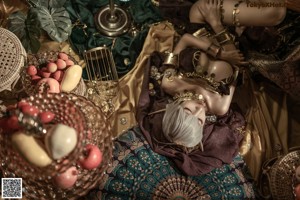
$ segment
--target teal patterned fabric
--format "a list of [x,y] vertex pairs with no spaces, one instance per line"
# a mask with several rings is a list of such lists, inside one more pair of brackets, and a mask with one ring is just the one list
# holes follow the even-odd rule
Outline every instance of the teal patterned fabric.
[[114,143],[113,160],[104,177],[103,182],[88,194],[84,199],[94,200],[98,199],[107,200],[126,200],[133,199],[142,200],[165,199],[191,200],[196,199],[207,199],[218,200],[225,199],[230,200],[255,199],[253,187],[251,182],[247,174],[247,168],[240,154],[235,158],[231,164],[222,167],[214,170],[207,174],[200,176],[185,176],[165,157],[153,152],[143,136],[139,128],[135,127],[121,135]]

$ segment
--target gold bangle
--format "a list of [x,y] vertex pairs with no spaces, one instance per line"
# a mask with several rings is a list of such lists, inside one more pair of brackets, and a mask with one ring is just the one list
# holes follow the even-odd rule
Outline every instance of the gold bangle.
[[226,44],[229,43],[233,43],[234,39],[234,37],[229,33],[228,33],[227,29],[225,29],[215,35],[214,37],[217,41],[219,44],[220,45]]
[[198,29],[197,31],[193,33],[193,37],[194,36],[198,38],[200,38],[204,36],[210,37],[211,36],[210,32],[207,31],[206,28],[203,27],[203,28]]
[[211,43],[211,44],[206,51],[206,53],[214,57],[214,58],[218,58],[219,55],[221,50],[221,47],[216,45],[213,43]]
[[163,65],[171,65],[177,67],[178,65],[178,55],[171,52],[166,52],[166,56],[164,60]]

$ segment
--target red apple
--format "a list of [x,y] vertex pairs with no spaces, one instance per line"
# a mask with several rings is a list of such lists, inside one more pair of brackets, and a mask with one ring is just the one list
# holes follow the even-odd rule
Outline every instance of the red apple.
[[299,184],[295,186],[294,190],[296,198],[296,200],[299,200],[300,198],[300,184]]
[[37,70],[36,66],[32,65],[28,66],[28,68],[26,70],[27,74],[31,76],[36,75],[37,74]]
[[12,130],[16,130],[20,129],[18,118],[18,117],[14,115],[12,116],[11,116],[7,119],[6,124],[7,122],[7,127],[11,129]]
[[65,60],[65,61],[69,59],[68,55],[66,53],[62,52],[61,52],[58,54],[58,58]]
[[67,66],[65,61],[62,59],[57,59],[56,64],[58,68],[58,69],[62,70],[63,69],[67,67],[65,66]]
[[39,117],[43,124],[44,123],[48,123],[52,121],[54,119],[55,115],[53,112],[49,111],[45,111],[40,113],[39,112]]
[[21,108],[22,112],[29,115],[33,116],[37,116],[39,112],[38,108],[34,106],[32,106],[28,104],[27,105],[23,105]]
[[85,157],[81,158],[79,161],[80,166],[85,169],[93,169],[98,167],[102,161],[102,153],[100,149],[95,145],[91,144],[87,144],[85,147]]
[[56,63],[53,62],[49,62],[47,65],[47,71],[51,73],[54,73],[57,69],[58,68],[56,64]]
[[72,166],[63,173],[59,175],[55,176],[54,181],[55,184],[61,188],[66,189],[70,188],[74,185],[77,180],[78,171],[76,167],[74,166]]
[[26,106],[30,104],[24,100],[22,100],[17,103],[17,106],[20,110],[23,106],[27,105]]

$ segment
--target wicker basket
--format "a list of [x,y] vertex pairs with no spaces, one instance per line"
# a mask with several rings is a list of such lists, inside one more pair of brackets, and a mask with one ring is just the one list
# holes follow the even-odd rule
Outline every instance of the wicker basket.
[[271,168],[270,173],[270,184],[271,194],[273,198],[273,200],[291,200],[295,199],[293,191],[293,181],[295,174],[295,170],[300,164],[300,150],[295,150],[280,158],[275,162]]
[[8,30],[3,28],[0,28],[0,92],[6,90],[12,90],[13,88],[14,83],[16,83],[20,76],[20,71],[22,67],[23,65],[24,67],[24,61],[26,57],[26,52],[17,36]]
[[[0,150],[1,162],[0,167],[4,177],[10,177],[23,178],[23,183],[24,191],[23,195],[27,199],[76,199],[86,194],[91,189],[96,186],[103,177],[103,175],[111,160],[112,154],[112,147],[111,128],[109,123],[107,123],[105,115],[101,111],[95,104],[85,98],[85,97],[73,94],[62,93],[58,94],[37,94],[24,99],[29,103],[35,106],[41,111],[49,110],[55,114],[54,123],[62,123],[73,127],[77,130],[79,139],[75,150],[64,159],[70,162],[63,162],[65,160],[55,161],[49,166],[41,168],[32,166],[21,157],[14,149],[11,144],[9,134],[2,133],[0,128],[0,138],[1,146]],[[103,158],[102,162],[98,168],[91,170],[87,170],[80,167],[77,163],[79,156],[83,155],[83,146],[89,143],[97,145],[103,154]],[[53,182],[53,177],[69,168],[71,166],[77,166],[78,172],[78,178],[74,186],[69,189],[62,189],[56,186]]]
[[[29,95],[33,95],[37,93],[39,88],[31,83],[31,78],[26,72],[27,66],[32,65],[38,66],[42,65],[46,63],[50,60],[54,60],[53,61],[57,60],[58,55],[59,51],[47,51],[49,52],[44,52],[36,54],[29,54],[27,60],[27,65],[22,69],[21,78],[25,92]],[[84,82],[82,78],[77,86],[71,93],[83,96],[85,96],[86,91],[86,87]],[[72,56],[68,55],[71,60],[76,64],[78,64],[77,62]]]

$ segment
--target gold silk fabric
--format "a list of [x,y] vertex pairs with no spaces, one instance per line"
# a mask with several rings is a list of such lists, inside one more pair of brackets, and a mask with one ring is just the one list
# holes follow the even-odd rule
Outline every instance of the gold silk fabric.
[[246,78],[245,84],[237,88],[235,94],[233,101],[237,102],[243,111],[247,122],[246,130],[244,132],[245,137],[240,145],[240,152],[244,158],[248,166],[253,177],[258,182],[261,171],[261,166],[265,161],[278,156],[286,154],[288,151],[288,117],[287,98],[285,93],[271,85],[264,83],[257,84],[251,78]]
[[113,132],[113,136],[116,137],[128,129],[136,125],[137,123],[135,116],[136,114],[136,106],[137,106],[141,90],[144,73],[144,65],[145,67],[149,56],[155,50],[160,52],[171,51],[173,50],[174,36],[175,38],[176,34],[172,26],[167,22],[160,22],[162,23],[155,24],[150,27],[149,31],[144,43],[143,48],[141,52],[136,61],[136,63],[132,70],[124,76],[119,79],[120,91],[114,102],[115,110],[116,110],[110,118]]

